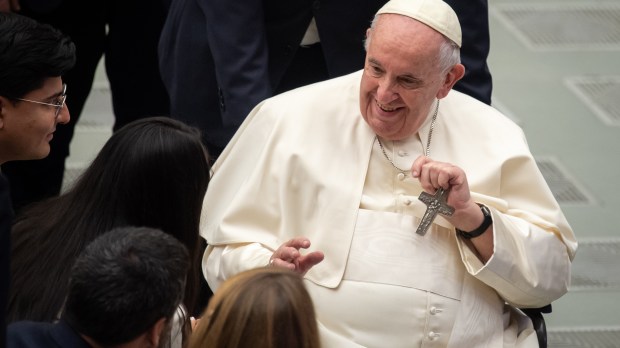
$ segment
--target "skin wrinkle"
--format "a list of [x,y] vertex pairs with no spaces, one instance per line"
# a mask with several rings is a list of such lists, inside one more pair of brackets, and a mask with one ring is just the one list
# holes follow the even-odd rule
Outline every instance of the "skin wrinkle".
[[[443,98],[452,86],[454,77],[448,73],[442,80],[439,68],[438,59],[439,47],[443,41],[443,36],[427,26],[408,17],[387,14],[379,17],[374,28],[368,31],[368,54],[361,83],[360,96],[362,101],[361,112],[365,120],[380,137],[389,140],[402,140],[416,133],[426,118],[435,98]],[[390,112],[381,111],[380,105],[397,109]],[[412,56],[420,57],[414,61],[410,61]],[[370,40],[374,36],[376,40]]]

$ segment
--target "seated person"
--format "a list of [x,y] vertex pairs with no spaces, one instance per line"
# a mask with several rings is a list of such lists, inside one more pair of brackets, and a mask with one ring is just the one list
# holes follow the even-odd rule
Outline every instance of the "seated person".
[[325,347],[539,347],[532,321],[517,308],[542,307],[564,295],[569,288],[571,263],[577,248],[575,236],[532,156],[521,128],[494,108],[451,88],[465,73],[459,54],[462,42],[461,28],[455,12],[442,0],[391,0],[380,9],[367,32],[365,68],[358,72],[284,93],[268,99],[254,108],[214,166],[212,180],[205,197],[205,218],[201,234],[210,243],[203,259],[204,275],[215,292],[220,283],[240,272],[270,264],[303,274],[316,309],[322,343]]
[[320,348],[317,324],[313,304],[300,275],[288,270],[271,267],[269,268],[260,268],[240,273],[226,281],[213,296],[190,339],[190,348],[212,347],[225,348]]
[[[159,229],[175,237],[183,243],[189,251],[191,260],[184,305],[190,315],[198,315],[206,303],[198,304],[200,285],[204,286],[204,296],[208,296],[206,284],[200,276],[200,259],[204,246],[199,238],[199,226],[201,203],[209,181],[209,167],[199,131],[180,122],[166,117],[154,117],[134,121],[113,134],[91,164],[72,187],[62,195],[32,205],[17,216],[12,231],[11,288],[8,309],[8,322],[21,320],[50,321],[57,320],[67,293],[70,267],[86,245],[101,234],[113,228],[125,226],[145,226]],[[185,328],[189,331],[189,320]]]
[[47,323],[23,321],[10,324],[7,329],[7,345],[12,348],[43,347],[79,348],[84,347],[159,347],[161,338],[170,327],[170,322],[183,297],[189,263],[188,251],[177,239],[157,229],[141,227],[124,227],[115,229],[96,238],[85,248],[72,267],[65,308],[59,322]]

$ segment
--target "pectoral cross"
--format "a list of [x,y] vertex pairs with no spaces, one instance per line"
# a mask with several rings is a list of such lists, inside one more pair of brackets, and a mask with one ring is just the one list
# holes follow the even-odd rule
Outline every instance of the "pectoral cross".
[[423,202],[427,205],[427,209],[421,220],[416,232],[418,234],[424,236],[437,215],[440,214],[449,216],[454,213],[454,208],[446,203],[448,191],[440,187],[434,195],[423,192],[419,195],[419,200]]

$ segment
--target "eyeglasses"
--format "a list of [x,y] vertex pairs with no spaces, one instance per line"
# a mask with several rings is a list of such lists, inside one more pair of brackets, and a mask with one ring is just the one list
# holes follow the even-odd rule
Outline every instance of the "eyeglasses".
[[65,104],[67,84],[63,84],[63,88],[62,92],[58,98],[51,103],[49,103],[21,98],[13,98],[16,100],[22,101],[39,104],[43,105],[52,106],[56,108],[55,114],[55,118],[59,118],[58,117],[60,113]]

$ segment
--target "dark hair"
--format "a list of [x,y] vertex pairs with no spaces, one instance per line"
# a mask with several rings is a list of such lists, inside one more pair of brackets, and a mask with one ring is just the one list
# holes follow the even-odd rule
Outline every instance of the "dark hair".
[[22,97],[26,94],[43,86],[45,79],[52,77],[58,77],[63,75],[75,65],[75,46],[68,36],[63,35],[60,31],[49,25],[40,23],[30,18],[13,13],[0,13],[0,95],[9,98],[17,98]]
[[57,318],[67,292],[70,267],[87,244],[106,231],[123,226],[145,226],[159,229],[175,237],[189,249],[191,262],[184,303],[190,314],[197,312],[196,299],[201,277],[200,262],[204,245],[199,236],[199,223],[203,197],[207,188],[210,173],[206,153],[198,130],[179,121],[164,117],[153,117],[134,121],[113,134],[92,163],[69,191],[60,196],[28,206],[16,219],[12,231],[11,291],[7,318],[9,322],[20,320],[51,321]]
[[225,348],[320,348],[318,329],[313,302],[303,283],[303,279],[299,274],[286,269],[267,267],[254,269],[237,274],[226,281],[215,293],[190,339],[190,348],[212,347]]
[[175,238],[157,229],[134,227],[127,227],[114,229],[98,237],[87,246],[77,259],[72,269],[66,304],[62,317],[73,329],[103,345],[115,345],[129,342],[144,333],[162,318],[171,320],[183,296],[189,262],[187,249]]

